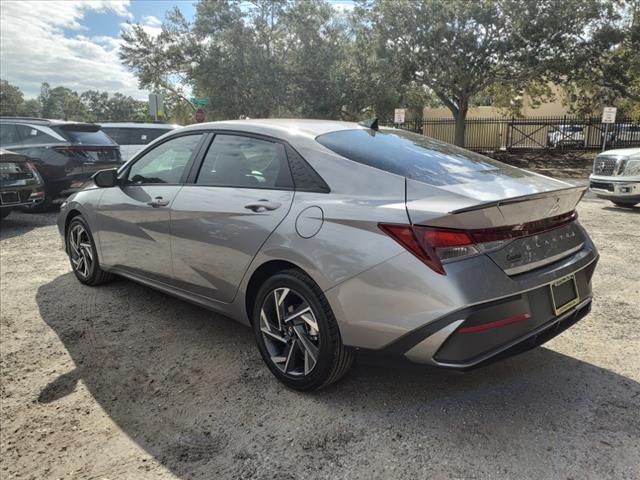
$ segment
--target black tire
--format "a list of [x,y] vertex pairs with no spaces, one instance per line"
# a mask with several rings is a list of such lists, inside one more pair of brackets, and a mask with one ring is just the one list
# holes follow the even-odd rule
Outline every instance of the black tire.
[[[108,282],[114,278],[112,274],[101,269],[99,262],[96,246],[88,224],[82,216],[78,215],[72,219],[68,226],[65,236],[65,240],[70,263],[73,271],[76,277],[81,283],[91,286],[97,286]],[[80,256],[75,254],[71,243],[72,241],[70,237],[77,227],[81,227],[86,233],[86,243],[90,244],[92,251],[92,260],[89,267],[86,269],[86,273],[81,272],[76,262]],[[86,262],[87,254],[84,261]]]
[[13,208],[2,208],[4,209],[0,209],[0,220],[5,218],[11,213],[12,209]]
[[[307,391],[317,390],[337,381],[344,376],[351,366],[354,358],[353,351],[345,347],[342,342],[338,326],[333,313],[325,296],[315,282],[300,270],[291,269],[277,273],[266,281],[261,287],[257,295],[253,309],[252,323],[257,344],[264,361],[273,374],[285,385],[296,390]],[[260,314],[268,295],[273,295],[277,289],[289,289],[297,296],[304,299],[311,309],[318,327],[318,350],[317,359],[310,372],[294,375],[286,373],[274,362],[268,348],[264,335],[261,330],[261,323]]]

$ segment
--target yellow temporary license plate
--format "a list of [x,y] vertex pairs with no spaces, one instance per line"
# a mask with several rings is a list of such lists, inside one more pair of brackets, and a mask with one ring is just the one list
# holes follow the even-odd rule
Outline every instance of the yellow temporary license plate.
[[552,301],[554,310],[556,316],[565,312],[579,304],[580,300],[575,275],[571,274],[556,281],[550,285]]

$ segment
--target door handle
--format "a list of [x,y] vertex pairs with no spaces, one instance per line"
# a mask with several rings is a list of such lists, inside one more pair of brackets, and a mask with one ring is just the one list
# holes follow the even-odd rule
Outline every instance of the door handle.
[[266,199],[262,199],[254,203],[249,203],[243,208],[249,209],[255,212],[261,212],[275,210],[281,206],[281,203],[275,202],[271,202]]
[[163,197],[159,196],[155,198],[151,201],[147,202],[147,205],[154,207],[154,208],[167,206],[170,203],[169,200],[164,200]]

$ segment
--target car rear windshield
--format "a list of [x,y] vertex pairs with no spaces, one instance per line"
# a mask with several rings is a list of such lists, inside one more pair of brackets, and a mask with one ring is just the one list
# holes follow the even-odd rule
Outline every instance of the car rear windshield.
[[373,130],[369,129],[354,129],[332,132],[316,137],[316,141],[338,154],[353,161],[436,186],[492,180],[508,177],[513,178],[526,176],[525,172],[482,155],[425,136],[402,130],[390,129]]
[[81,145],[89,145],[94,146],[98,145],[111,146],[116,146],[112,139],[101,130],[94,131],[74,130],[65,129],[59,131],[61,135],[68,139],[72,144]]

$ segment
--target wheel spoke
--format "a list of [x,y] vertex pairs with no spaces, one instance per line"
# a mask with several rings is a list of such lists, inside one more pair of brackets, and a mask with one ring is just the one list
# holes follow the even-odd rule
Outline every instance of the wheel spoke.
[[85,258],[81,255],[80,255],[77,261],[78,261],[76,268],[76,270],[80,270],[81,265],[84,269],[84,264]]
[[81,250],[81,254],[83,259],[83,275],[86,276],[89,274],[89,265],[86,252],[82,251]]
[[86,252],[90,258],[90,260],[93,260],[93,254],[91,246],[91,244],[87,242],[83,242],[85,243],[81,243],[80,246]]
[[301,326],[295,326],[294,330],[299,342],[307,353],[310,355],[314,363],[317,361],[319,350],[317,346],[309,339]]
[[286,344],[287,340],[283,337],[272,331],[265,328],[261,328],[261,331],[265,334],[278,341]]
[[75,237],[75,230],[74,230],[70,232],[69,238],[69,242],[70,246],[75,254],[78,255],[79,255],[79,253]]
[[293,356],[293,353],[297,344],[296,340],[289,345],[289,348],[284,367],[284,372],[287,373],[290,367]]
[[304,302],[296,308],[296,310],[284,319],[284,324],[288,323],[294,319],[303,315],[306,313],[311,312],[311,308],[309,306],[306,302]]
[[280,299],[278,294],[278,290],[274,290],[273,294],[274,296],[274,307],[276,312],[278,328],[279,331],[282,331],[281,307],[280,305],[281,305]]
[[314,316],[312,312],[308,312],[308,313],[301,315],[301,319],[309,326],[310,332],[312,334],[316,334],[319,330],[317,323]]

